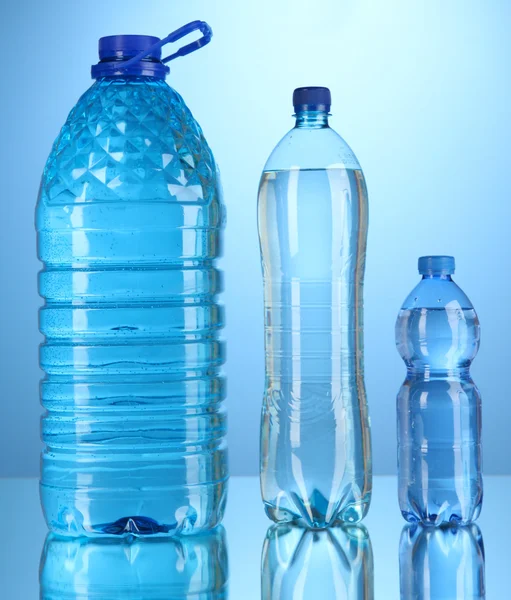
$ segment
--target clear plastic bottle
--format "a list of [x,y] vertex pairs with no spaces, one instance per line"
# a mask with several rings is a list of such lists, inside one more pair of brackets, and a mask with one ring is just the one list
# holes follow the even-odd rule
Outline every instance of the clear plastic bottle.
[[221,526],[211,531],[203,532],[196,535],[167,538],[137,538],[133,536],[117,538],[65,538],[50,534],[47,539],[42,554],[40,570],[40,600],[122,600],[126,599],[161,600],[223,600],[227,599],[228,575],[228,562],[225,530]]
[[266,512],[274,521],[297,521],[312,527],[322,527],[340,522],[358,522],[367,513],[371,492],[371,456],[369,423],[363,373],[362,294],[368,218],[368,207],[365,180],[357,159],[344,141],[329,125],[330,93],[327,88],[299,88],[293,93],[296,125],[275,148],[264,167],[259,189],[258,212],[260,244],[264,284],[266,377],[262,416],[261,447],[261,486]]
[[485,558],[483,541],[481,532],[476,525],[461,527],[425,527],[415,524],[404,526],[400,542],[400,591],[402,600],[485,600]]
[[396,342],[398,350],[407,367],[407,374],[397,399],[399,501],[402,514],[407,521],[436,525],[447,523],[465,524],[476,519],[480,511],[483,493],[481,466],[481,396],[470,375],[469,368],[479,348],[480,330],[478,318],[470,301],[452,279],[455,267],[454,258],[449,256],[427,256],[419,258],[419,269],[422,279],[405,301],[398,316],[396,327]]
[[210,29],[204,22],[194,22],[162,40],[148,36],[111,36],[99,40],[100,63],[91,68],[95,81],[72,110],[53,147],[44,171],[37,208],[38,253],[43,265],[38,287],[45,303],[40,312],[40,328],[45,337],[39,360],[45,375],[41,387],[42,404],[46,410],[42,423],[43,450],[41,488],[42,503],[49,528],[65,534],[168,534],[212,527],[221,520],[225,501],[227,470],[223,377],[219,374],[225,355],[219,334],[224,318],[216,297],[221,288],[221,275],[215,267],[223,221],[220,185],[214,159],[200,128],[180,96],[164,80],[168,70],[161,60],[161,45],[200,27],[206,36],[177,53],[182,55],[210,39]]
[[333,527],[322,530],[312,530],[284,523],[270,527],[268,531],[262,552],[262,600],[295,600],[299,598],[329,600],[374,600],[374,572],[372,546],[367,529],[360,525],[352,525]]

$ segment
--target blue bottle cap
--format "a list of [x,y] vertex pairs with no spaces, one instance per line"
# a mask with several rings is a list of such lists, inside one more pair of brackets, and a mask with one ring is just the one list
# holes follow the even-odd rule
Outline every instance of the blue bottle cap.
[[[99,38],[99,54],[100,62],[91,68],[91,73],[93,78],[118,75],[142,75],[164,78],[170,69],[161,62],[161,46],[159,46],[160,38],[146,35],[115,35]],[[146,53],[143,57],[124,68],[123,64],[141,53]]]
[[420,274],[443,274],[450,275],[455,273],[455,261],[454,257],[450,256],[438,255],[440,256],[423,256],[418,259],[418,269]]
[[[141,75],[164,79],[170,70],[165,63],[190,53],[208,44],[212,36],[212,31],[208,24],[202,21],[194,21],[179,28],[162,39],[153,36],[143,35],[117,35],[104,37],[99,40],[99,54],[100,62],[91,68],[91,74],[93,78],[112,76]],[[176,52],[162,59],[162,47],[178,40],[196,30],[201,30],[202,37],[182,47]]]
[[303,87],[295,89],[293,95],[293,104],[296,113],[303,111],[324,111],[329,112],[331,104],[331,94],[329,89],[325,87],[315,87]]
[[149,52],[146,58],[161,60],[161,47],[151,48],[161,40],[158,37],[145,35],[114,35],[100,38],[99,43],[99,56],[100,60],[111,59],[124,59],[135,56],[141,51],[146,50]]

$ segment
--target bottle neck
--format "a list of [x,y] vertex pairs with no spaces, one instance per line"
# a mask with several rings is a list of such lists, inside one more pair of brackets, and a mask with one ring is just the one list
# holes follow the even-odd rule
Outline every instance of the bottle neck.
[[450,274],[444,273],[433,272],[423,273],[422,279],[425,280],[431,279],[447,281],[452,281],[452,278]]
[[464,365],[452,367],[435,368],[428,365],[422,365],[418,366],[409,362],[406,363],[407,371],[407,380],[414,380],[423,381],[442,380],[448,378],[467,380],[471,380],[470,371],[470,362],[467,361]]
[[322,129],[329,127],[328,119],[329,113],[325,111],[300,111],[296,113],[296,128]]
[[123,74],[121,75],[114,75],[98,77],[95,83],[99,85],[109,85],[113,84],[126,85],[140,86],[144,85],[151,86],[165,84],[165,80],[164,78],[143,74]]

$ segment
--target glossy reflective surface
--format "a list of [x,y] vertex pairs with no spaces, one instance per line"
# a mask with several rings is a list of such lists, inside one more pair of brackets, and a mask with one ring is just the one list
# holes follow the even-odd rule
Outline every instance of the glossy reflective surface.
[[31,600],[39,597],[38,573],[41,562],[44,600],[126,599],[151,600],[344,600],[398,600],[460,600],[478,598],[503,599],[509,596],[509,541],[511,537],[511,522],[501,516],[511,500],[511,477],[485,477],[485,508],[476,526],[449,531],[417,528],[406,524],[399,513],[396,477],[375,477],[370,513],[362,525],[328,531],[310,532],[285,525],[276,526],[267,519],[262,506],[258,478],[232,478],[224,528],[195,538],[120,542],[49,539],[45,545],[47,531],[40,511],[37,480],[0,480],[0,509],[4,517],[0,549],[1,598],[7,600]]
[[462,527],[452,527],[442,528],[418,526],[414,524],[403,529],[400,547],[400,583],[401,599],[406,600],[412,599],[425,600],[430,598],[479,599],[485,598],[485,571],[484,547],[480,529],[474,524]]
[[313,598],[320,590],[322,600],[365,599],[373,599],[374,593],[373,553],[370,540],[366,527],[359,526],[334,527],[322,530],[312,530],[282,524],[271,527],[268,531],[262,552],[261,585],[261,596],[263,600],[290,600],[307,597]]
[[369,422],[363,370],[363,288],[368,220],[368,199],[364,176],[357,160],[344,140],[329,125],[326,111],[306,111],[297,113],[296,126],[283,137],[268,159],[261,178],[258,199],[258,223],[264,287],[265,353],[265,390],[263,400],[261,436],[261,487],[268,516],[276,522],[293,522],[317,528],[361,521],[370,507],[372,470]]
[[45,411],[42,421],[41,495],[48,526],[63,535],[143,533],[207,529],[221,521],[225,504],[227,473],[225,386],[220,370],[225,355],[219,332],[223,325],[223,309],[217,304],[223,281],[214,263],[219,254],[224,212],[215,162],[200,128],[180,96],[162,80],[144,76],[102,77],[82,95],[59,134],[44,169],[36,213],[38,256],[43,264],[38,289],[45,302],[40,311],[40,329],[45,338],[40,350],[40,365],[45,374],[41,384],[41,400]]
[[410,522],[422,522],[436,525],[449,524],[465,525],[476,519],[481,509],[483,495],[481,442],[482,414],[481,395],[470,374],[470,366],[478,351],[480,339],[480,324],[472,304],[465,294],[451,278],[454,268],[454,259],[450,257],[429,257],[418,259],[423,278],[404,301],[396,323],[396,342],[398,351],[407,368],[406,377],[397,396],[397,421],[399,500],[403,517]]
[[176,598],[202,598],[210,600],[219,600],[226,597],[228,576],[227,548],[224,528],[220,526],[212,531],[189,536],[171,538],[157,537],[124,539],[112,538],[85,538],[69,539],[50,534],[46,541],[41,560],[40,578],[41,598],[45,600],[59,600],[67,597],[83,600],[90,598],[130,598],[143,596],[145,600]]

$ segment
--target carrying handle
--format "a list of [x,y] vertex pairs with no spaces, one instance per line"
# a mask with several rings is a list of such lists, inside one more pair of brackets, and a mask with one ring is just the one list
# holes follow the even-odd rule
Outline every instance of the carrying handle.
[[[138,62],[146,56],[167,44],[172,43],[182,38],[192,32],[198,30],[203,34],[201,38],[182,47],[176,52],[162,59],[161,63],[167,63],[177,58],[191,53],[199,49],[209,43],[212,37],[212,31],[210,26],[204,21],[196,20],[181,27],[156,43],[149,48],[145,50],[128,60],[122,63],[122,69],[126,68]],[[118,63],[115,68],[120,68]]]
[[206,22],[197,20],[187,24],[170,34],[161,42],[166,43],[171,43],[176,41],[196,30],[200,30],[203,35],[199,39],[184,46],[174,53],[161,60],[163,63],[167,63],[177,58],[191,53],[201,48],[209,43],[212,37],[212,31],[210,26]]

